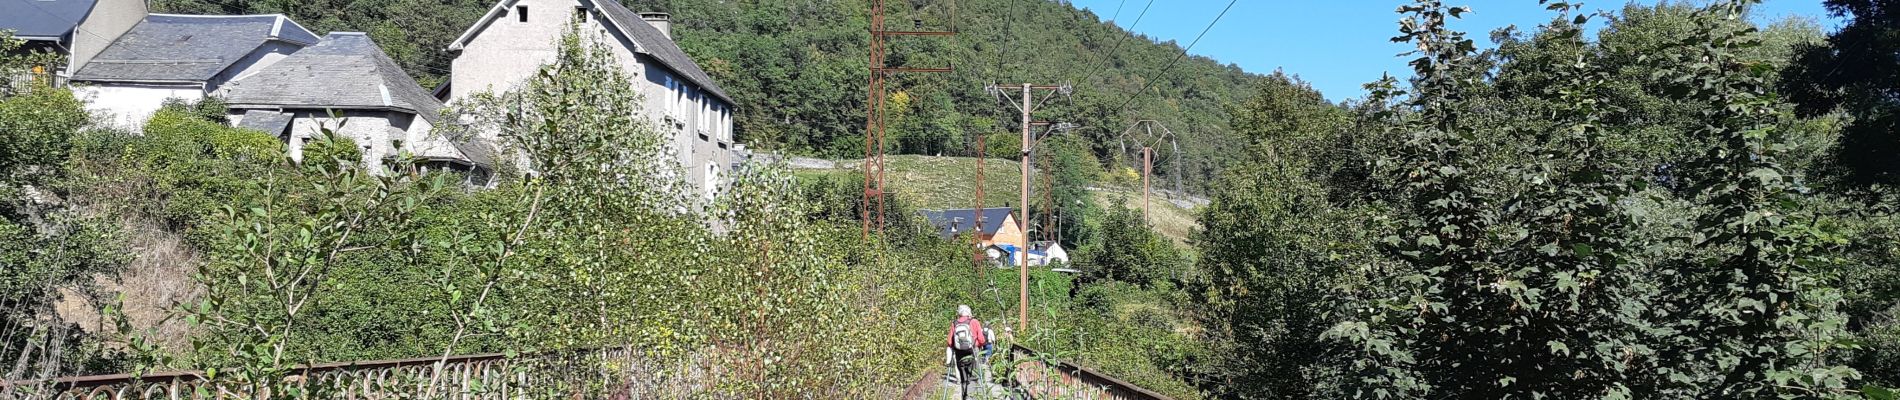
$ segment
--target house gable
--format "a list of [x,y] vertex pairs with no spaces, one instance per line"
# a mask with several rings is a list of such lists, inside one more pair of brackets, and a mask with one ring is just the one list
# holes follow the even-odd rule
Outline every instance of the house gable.
[[1004,218],[1000,227],[996,229],[994,234],[990,235],[989,241],[994,243],[1015,245],[1019,245],[1023,238],[1023,232],[1019,227],[1013,215],[1009,215]]
[[[497,34],[506,35],[522,49],[550,48],[569,21],[576,20],[575,8],[582,8],[588,11],[582,32],[613,37],[615,54],[631,60],[639,58],[637,62],[626,63],[628,73],[637,77],[644,68],[633,68],[641,65],[656,66],[717,98],[728,108],[735,103],[716,82],[673,42],[671,38],[616,1],[572,0],[501,0],[492,7],[466,31],[448,46],[448,50],[466,53],[479,46],[483,36]],[[454,93],[471,93],[483,89],[471,88],[458,91],[452,88],[451,98],[459,97]],[[546,63],[547,59],[530,55],[536,60],[535,67]],[[494,32],[499,25],[512,28]],[[527,11],[526,22],[520,17],[523,10]],[[505,90],[505,87],[491,87],[490,90]],[[522,28],[532,29],[540,32],[525,32]]]
[[[543,66],[552,62],[558,53],[557,42],[573,20],[575,9],[586,7],[590,11],[588,19],[578,25],[582,33],[608,45],[609,50],[619,59],[622,69],[630,75],[636,75],[642,68],[636,59],[632,41],[601,21],[592,10],[592,3],[584,0],[505,0],[500,2],[449,47],[459,53],[453,61],[447,98],[453,100],[475,93],[508,91],[526,82]],[[521,10],[527,11],[528,19],[523,23],[519,17]]]

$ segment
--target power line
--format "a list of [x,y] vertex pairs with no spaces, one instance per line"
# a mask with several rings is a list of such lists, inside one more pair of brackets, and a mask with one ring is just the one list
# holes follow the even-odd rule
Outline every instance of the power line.
[[1114,14],[1111,16],[1110,21],[1114,21],[1115,19],[1119,17],[1119,13],[1120,13],[1126,0],[1121,0],[1118,4],[1117,8]]
[[[1091,64],[1090,68],[1084,71],[1089,74],[1081,80],[1076,82],[1085,84],[1099,73],[1099,70],[1108,65],[1119,51],[1123,44],[1127,42],[1126,36],[1119,38],[1109,53],[1104,57]],[[1149,0],[1137,17],[1133,23],[1123,30],[1132,35],[1134,27],[1138,25],[1145,17],[1146,12],[1151,8],[1154,0]],[[1119,8],[1118,6],[1117,18],[1119,13]],[[1115,20],[1111,18],[1111,23]]]
[[1118,107],[1125,112],[1132,103],[1146,93],[1160,75],[1165,74],[1199,42],[1224,16],[1237,2],[1237,0],[1230,0],[1230,2],[1203,30],[1197,37],[1160,71],[1150,77],[1141,89],[1129,96],[1122,106]]
[[1009,2],[1009,6],[1005,11],[1005,16],[1003,28],[1005,37],[1008,41],[1007,45],[998,48],[996,56],[997,65],[994,74],[1000,77],[1005,73],[1004,66],[1009,50],[1014,47],[1017,41],[1015,37],[1015,32],[1013,20],[1017,3],[1015,2]]

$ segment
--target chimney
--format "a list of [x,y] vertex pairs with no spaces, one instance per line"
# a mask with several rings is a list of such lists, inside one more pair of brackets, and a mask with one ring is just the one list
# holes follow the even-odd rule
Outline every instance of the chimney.
[[640,17],[670,39],[671,38],[670,25],[670,14],[662,12],[641,12]]

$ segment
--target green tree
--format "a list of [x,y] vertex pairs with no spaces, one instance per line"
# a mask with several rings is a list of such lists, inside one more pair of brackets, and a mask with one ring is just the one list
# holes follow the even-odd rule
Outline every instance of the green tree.
[[1142,218],[1140,210],[1119,203],[1108,206],[1113,211],[1108,211],[1101,220],[1100,240],[1096,246],[1081,249],[1077,260],[1088,279],[1126,282],[1144,286],[1179,280],[1187,270],[1188,260],[1176,249],[1171,241],[1155,232]]
[[1357,148],[1344,145],[1351,122],[1346,110],[1327,103],[1316,91],[1288,77],[1276,74],[1261,82],[1254,97],[1232,110],[1236,130],[1250,139],[1247,162],[1228,169],[1211,194],[1211,203],[1198,215],[1201,227],[1192,241],[1201,253],[1198,268],[1206,275],[1189,286],[1214,351],[1204,390],[1240,398],[1310,398],[1320,380],[1329,344],[1319,334],[1332,324],[1330,305],[1320,300],[1349,284],[1351,263],[1370,262],[1370,247],[1357,217],[1370,217],[1368,213],[1335,206],[1329,199],[1336,190],[1341,198],[1358,198],[1359,177],[1355,176]]
[[[1400,185],[1396,231],[1381,246],[1399,268],[1385,282],[1393,287],[1351,305],[1359,312],[1327,333],[1354,346],[1352,361],[1339,377],[1346,393],[1363,396],[1588,397],[1822,397],[1842,395],[1858,374],[1829,361],[1828,353],[1840,349],[1840,319],[1830,311],[1839,296],[1814,274],[1834,250],[1834,236],[1812,225],[1794,223],[1802,211],[1793,201],[1794,187],[1778,157],[1801,147],[1790,139],[1804,134],[1768,92],[1772,67],[1746,55],[1761,41],[1752,26],[1733,23],[1746,7],[1738,3],[1717,3],[1687,15],[1689,29],[1655,53],[1664,59],[1653,72],[1672,103],[1691,105],[1689,129],[1667,134],[1714,138],[1708,141],[1680,141],[1678,150],[1701,154],[1674,167],[1689,194],[1675,200],[1695,202],[1693,232],[1674,231],[1662,220],[1638,219],[1652,180],[1640,153],[1615,145],[1626,126],[1610,83],[1617,70],[1596,67],[1570,3],[1550,4],[1566,16],[1543,27],[1531,45],[1537,50],[1510,52],[1497,81],[1476,78],[1472,71],[1490,70],[1492,53],[1475,53],[1469,41],[1443,24],[1466,11],[1425,0],[1406,8],[1400,38],[1418,45],[1421,55],[1400,127],[1410,137],[1388,163],[1386,179]],[[1656,251],[1683,240],[1694,244],[1691,251]],[[1613,54],[1622,42],[1606,40],[1596,45]]]
[[[0,364],[9,366],[0,371],[0,380],[39,379],[71,374],[93,372],[113,366],[112,354],[54,311],[54,304],[67,292],[89,294],[93,275],[115,271],[125,254],[113,246],[120,234],[110,220],[95,217],[73,207],[61,182],[67,175],[66,160],[89,120],[82,103],[69,91],[48,86],[50,81],[0,82]],[[22,42],[0,31],[0,71],[17,71],[36,66],[44,68],[57,58],[41,53],[22,54],[15,51]],[[12,385],[0,389],[0,396],[17,395],[22,389]]]
[[1900,101],[1896,101],[1894,95],[1900,85],[1900,37],[1900,4],[1890,0],[1830,0],[1822,2],[1834,16],[1848,19],[1848,23],[1829,36],[1824,43],[1807,46],[1799,50],[1793,67],[1784,71],[1781,84],[1801,115],[1815,116],[1840,111],[1851,115],[1854,119],[1832,154],[1839,160],[1841,170],[1836,172],[1848,185],[1843,189],[1874,184],[1889,187],[1900,182],[1900,139],[1894,136],[1900,129]]

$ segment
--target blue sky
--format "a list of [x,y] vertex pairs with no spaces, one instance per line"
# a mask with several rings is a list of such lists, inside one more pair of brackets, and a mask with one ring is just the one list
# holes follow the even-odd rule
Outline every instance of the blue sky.
[[[1362,84],[1378,79],[1384,71],[1400,77],[1409,76],[1409,69],[1398,55],[1409,47],[1387,41],[1396,34],[1397,8],[1408,1],[1328,0],[1290,0],[1282,1],[1240,0],[1190,53],[1211,57],[1224,63],[1234,63],[1253,73],[1269,73],[1279,68],[1308,82],[1332,101],[1363,97]],[[1218,0],[1156,0],[1133,30],[1163,41],[1175,40],[1185,47],[1229,2]],[[1489,47],[1488,32],[1511,24],[1528,30],[1553,17],[1537,0],[1446,0],[1448,5],[1469,5],[1473,12],[1451,23],[1452,28],[1466,32],[1483,47]],[[1754,10],[1756,21],[1773,21],[1793,15],[1814,18],[1828,29],[1838,28],[1840,22],[1828,16],[1819,0],[1766,0]],[[1072,0],[1075,6],[1092,10],[1104,20],[1117,19],[1123,28],[1135,23],[1147,0]],[[1625,1],[1583,2],[1586,10],[1619,9]],[[1119,18],[1114,18],[1117,7],[1121,7]]]

